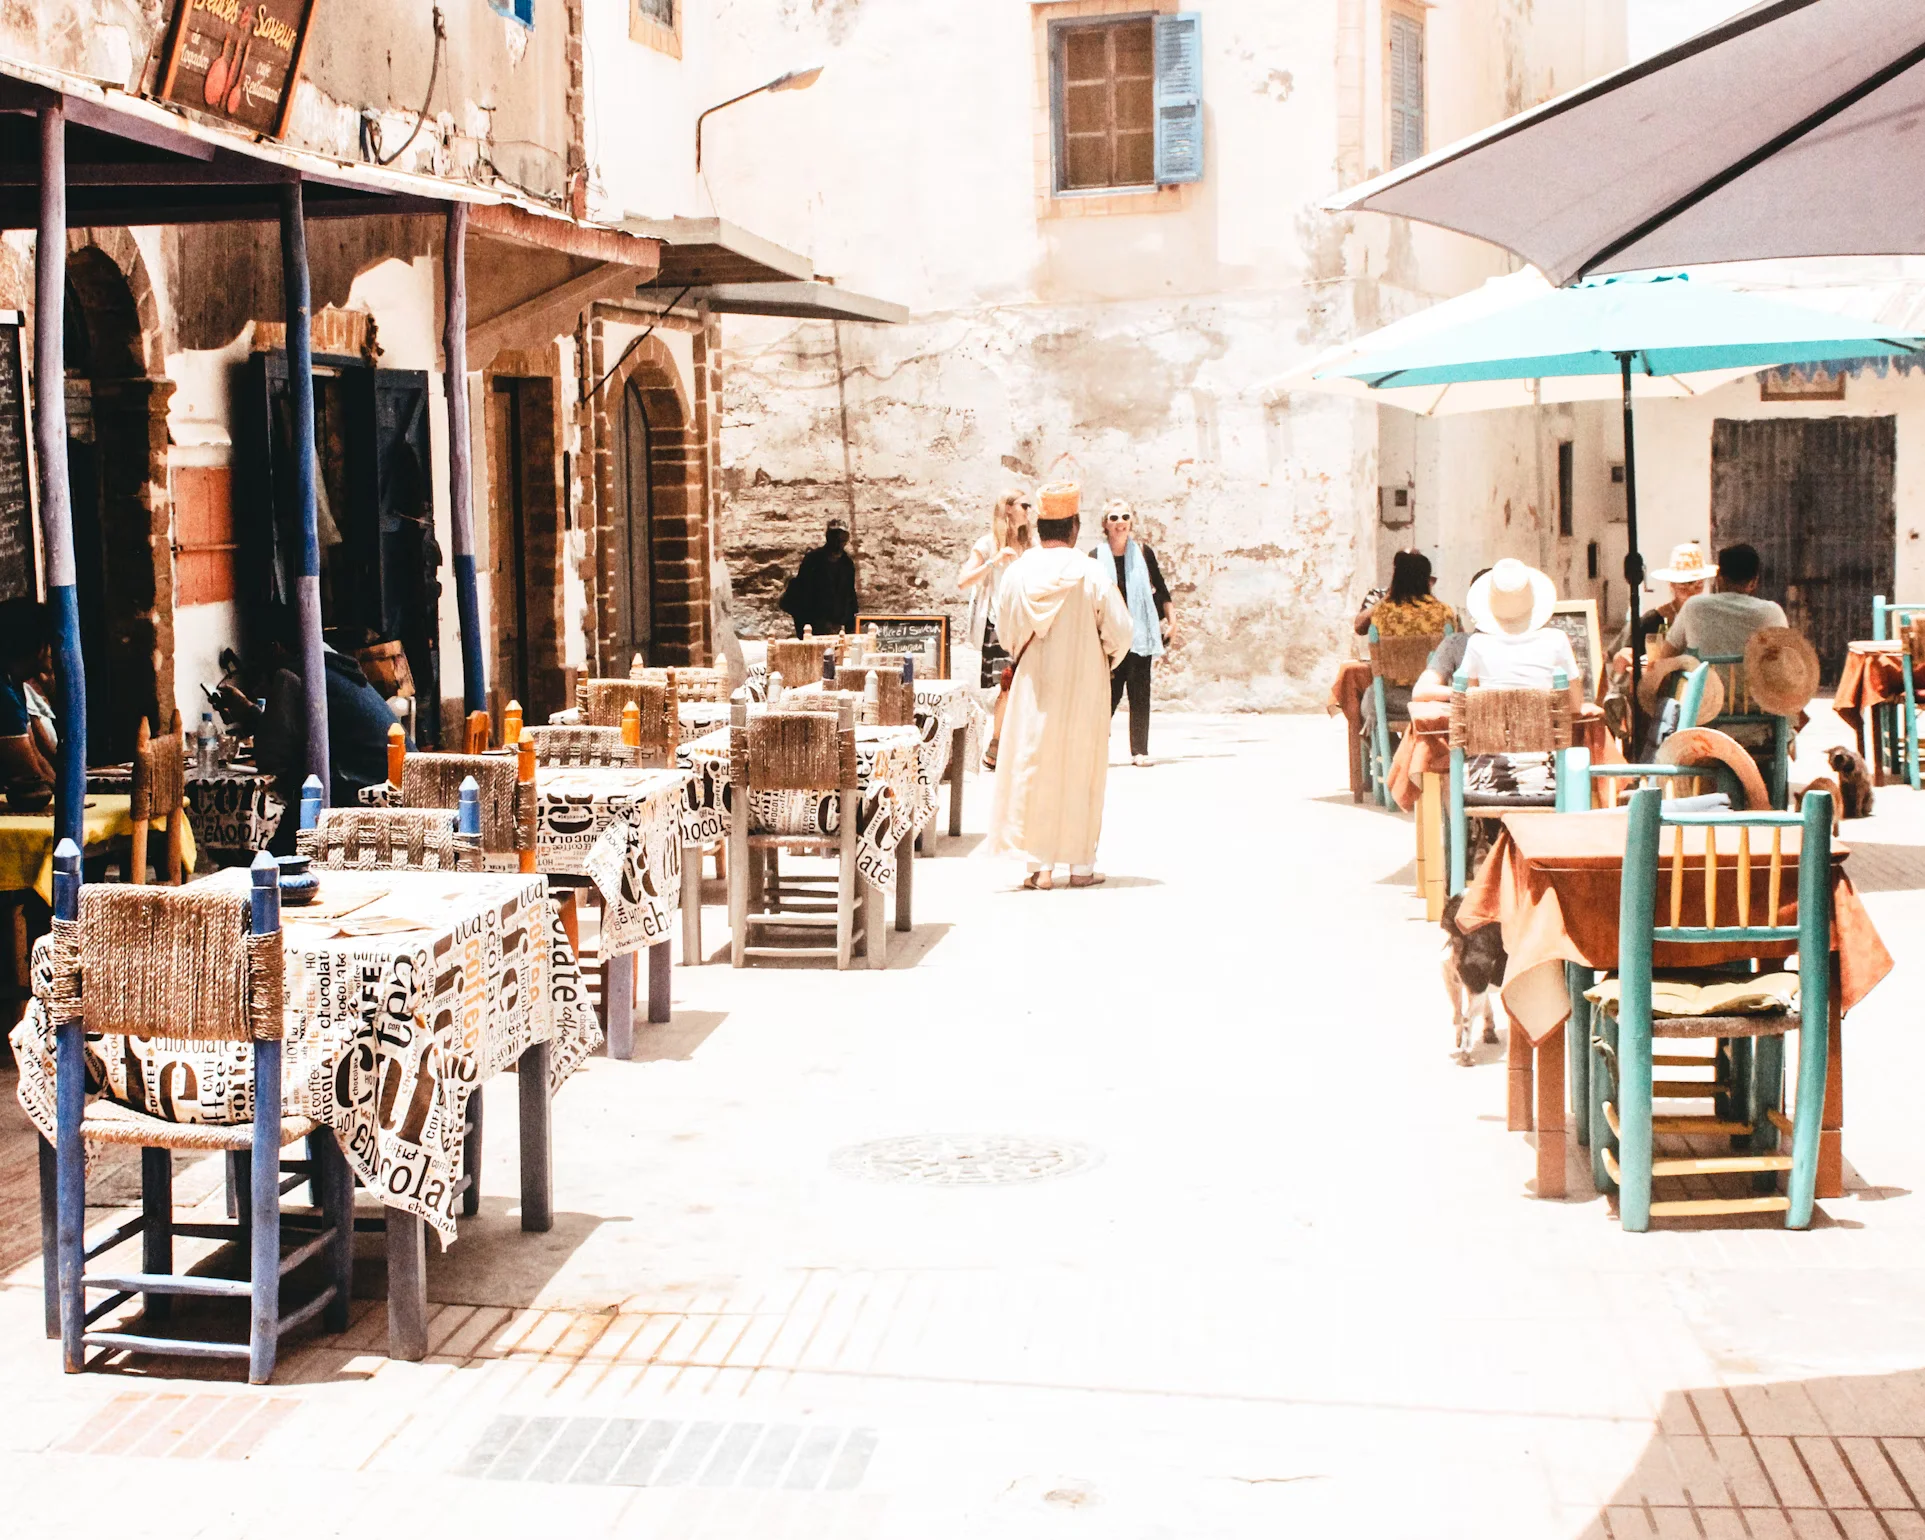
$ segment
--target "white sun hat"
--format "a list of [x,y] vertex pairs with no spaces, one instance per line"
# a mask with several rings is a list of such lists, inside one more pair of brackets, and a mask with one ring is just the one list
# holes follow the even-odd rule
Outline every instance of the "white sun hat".
[[1470,616],[1480,631],[1517,635],[1545,626],[1556,603],[1556,590],[1547,575],[1514,558],[1503,558],[1473,584],[1466,601]]

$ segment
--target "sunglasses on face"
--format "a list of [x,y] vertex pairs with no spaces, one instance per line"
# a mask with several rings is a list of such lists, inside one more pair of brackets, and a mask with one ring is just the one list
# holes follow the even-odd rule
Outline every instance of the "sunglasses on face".
[[1132,516],[1111,514],[1106,516],[1106,522],[1113,524],[1129,524]]

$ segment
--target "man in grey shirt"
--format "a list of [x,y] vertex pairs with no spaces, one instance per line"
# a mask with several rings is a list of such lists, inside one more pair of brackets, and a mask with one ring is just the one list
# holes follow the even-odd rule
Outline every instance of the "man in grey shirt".
[[1736,544],[1719,551],[1717,591],[1689,598],[1679,609],[1665,636],[1652,641],[1650,652],[1652,660],[1687,652],[1699,658],[1742,656],[1752,636],[1761,629],[1787,626],[1786,614],[1777,603],[1756,597],[1762,566],[1758,552],[1749,544]]

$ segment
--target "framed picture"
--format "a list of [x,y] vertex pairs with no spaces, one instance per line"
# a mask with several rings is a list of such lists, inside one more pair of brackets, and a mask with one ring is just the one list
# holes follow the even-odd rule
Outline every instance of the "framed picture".
[[233,123],[252,132],[278,139],[285,133],[317,0],[175,0],[156,95],[160,100]]
[[1598,701],[1604,656],[1597,601],[1587,598],[1560,600],[1555,604],[1548,624],[1564,632],[1569,639],[1583,677],[1584,695],[1587,700]]
[[945,614],[919,614],[905,615],[859,614],[856,621],[856,631],[871,637],[874,648],[884,652],[914,655],[916,678],[950,678],[950,619]]

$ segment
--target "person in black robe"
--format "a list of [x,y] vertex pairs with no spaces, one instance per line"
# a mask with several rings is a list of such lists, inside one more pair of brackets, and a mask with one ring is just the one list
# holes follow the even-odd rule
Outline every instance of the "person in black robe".
[[792,618],[798,639],[808,630],[819,636],[833,636],[841,632],[855,632],[858,607],[855,560],[848,554],[849,531],[840,522],[829,523],[823,545],[805,554],[796,575],[784,590],[780,606]]

